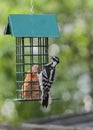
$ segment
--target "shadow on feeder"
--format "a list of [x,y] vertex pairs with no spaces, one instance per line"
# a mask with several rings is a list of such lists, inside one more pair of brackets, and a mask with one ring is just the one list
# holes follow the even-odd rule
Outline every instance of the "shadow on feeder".
[[[48,58],[49,57],[48,50],[48,38],[51,37],[59,37],[59,33],[58,26],[56,20],[56,16],[52,14],[48,14],[44,15],[45,14],[40,15],[36,15],[18,14],[13,14],[8,16],[8,22],[5,29],[4,34],[10,34],[15,37],[16,37],[16,80],[17,88],[16,86],[17,98],[13,100],[18,101],[37,101],[41,100],[41,91],[39,86],[39,82],[37,76],[37,72],[38,74],[48,62],[49,61]],[[37,52],[35,54],[34,49],[37,48]]]

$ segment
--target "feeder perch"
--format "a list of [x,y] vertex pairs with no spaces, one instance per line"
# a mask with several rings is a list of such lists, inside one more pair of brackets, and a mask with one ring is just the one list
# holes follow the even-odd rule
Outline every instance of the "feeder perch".
[[[32,76],[33,72],[31,70],[34,65],[38,65],[40,68],[38,71],[43,68],[44,65],[48,63],[48,38],[51,37],[57,37],[59,36],[59,32],[58,27],[56,20],[56,16],[52,14],[38,15],[17,14],[16,14],[12,14],[8,16],[8,22],[5,28],[4,34],[10,34],[14,37],[16,38],[16,85],[17,83],[16,90],[17,96],[16,100],[21,101],[33,101],[40,100],[41,94],[38,81],[33,81]],[[25,90],[25,85],[23,84],[29,84],[29,89],[27,90]],[[30,77],[28,81],[25,80],[25,79],[28,74]],[[23,96],[25,94],[31,95],[27,97]],[[35,89],[35,83],[37,87]]]

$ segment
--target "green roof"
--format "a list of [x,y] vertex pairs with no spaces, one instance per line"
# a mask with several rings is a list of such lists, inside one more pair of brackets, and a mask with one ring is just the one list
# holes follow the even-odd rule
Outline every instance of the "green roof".
[[58,37],[59,35],[58,24],[57,26],[56,16],[53,14],[46,14],[34,15],[28,14],[30,15],[26,14],[12,14],[8,16],[8,22],[5,28],[4,33],[5,34],[10,34],[15,37]]

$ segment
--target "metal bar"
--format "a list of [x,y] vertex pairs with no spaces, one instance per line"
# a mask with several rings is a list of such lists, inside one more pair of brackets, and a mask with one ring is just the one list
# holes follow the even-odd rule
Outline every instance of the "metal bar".
[[[33,63],[33,38],[30,38],[30,63],[34,64]],[[37,56],[37,55],[36,54],[36,56]]]
[[[18,62],[18,55],[17,57],[18,49],[18,38],[16,38],[16,62],[17,64]],[[18,83],[17,82],[18,78],[17,72],[16,74],[16,89],[18,89]],[[20,71],[18,69],[18,65],[16,64],[16,72],[18,71]],[[18,93],[16,93],[17,97],[18,99]]]
[[[21,63],[23,63],[23,64],[21,65],[21,71],[20,71],[20,74],[21,72],[25,72],[25,66],[24,66],[24,63],[25,63],[25,56],[24,56],[24,37],[21,38],[21,54],[20,55],[21,55]],[[22,73],[21,77],[22,76],[21,80],[24,81],[25,75],[24,73]],[[18,83],[21,83],[21,86],[22,88],[20,88],[24,90],[24,84],[23,84],[24,82],[22,83],[21,82],[18,82]],[[22,95],[21,95],[22,96]],[[22,97],[21,98],[22,98]]]
[[40,64],[39,59],[40,61],[39,53],[40,55],[40,50],[39,52],[40,48],[39,43],[39,37],[38,39],[38,64]]
[[[30,45],[24,45],[24,47],[33,47]],[[38,45],[34,45],[34,47],[38,47]],[[43,45],[40,46],[43,47]]]
[[37,72],[30,72],[24,71],[26,72],[15,72],[18,74],[24,74],[22,73],[27,74],[31,74],[32,73],[37,74]]
[[10,100],[17,101],[21,101],[19,102],[24,101],[22,102],[27,101],[41,101],[41,98],[36,98],[30,99],[32,98],[28,99],[24,99],[21,98],[17,99],[12,99]]
[[17,92],[26,92],[33,91],[31,92],[36,91],[34,92],[42,91],[38,89],[38,90],[31,89],[29,90],[17,90]]
[[38,63],[40,66],[41,68],[42,66],[42,60],[41,47],[41,38],[38,38]]
[[[17,54],[17,56],[33,56],[33,54]],[[42,54],[34,54],[34,56],[42,56]],[[48,54],[43,54],[46,55]]]
[[[32,67],[33,63],[24,63],[24,65],[31,65]],[[16,63],[16,65],[23,65],[23,63]],[[38,62],[34,62],[34,64],[38,64]]]
[[[42,50],[42,46],[41,48],[42,42],[42,38],[38,38],[38,63],[40,66],[42,70],[42,65],[43,67],[42,62],[42,55],[43,57]],[[41,93],[40,86],[38,86],[39,88],[39,99],[41,97]]]
[[[25,63],[25,59],[24,55],[25,57],[24,50],[24,38],[22,36],[22,64],[23,62],[22,68],[22,72],[25,72],[24,61]],[[23,73],[23,81],[25,76]]]
[[[36,98],[30,99],[32,98],[26,99],[19,98],[15,98],[13,99],[5,99],[8,101],[21,101],[19,102],[24,101],[22,102],[27,101],[41,101],[41,98]],[[52,98],[52,101],[59,101],[61,99],[59,98]]]
[[45,44],[44,46],[45,40],[45,38],[43,38],[43,44],[42,42],[43,46],[42,44],[43,50],[42,49],[43,53],[43,60],[42,58],[43,62],[43,67],[44,65],[44,58],[45,60],[44,56],[45,58],[44,53],[45,52],[44,49]]
[[[18,41],[19,47],[19,55],[20,53],[19,58],[19,64],[20,62],[21,64],[21,56],[22,58],[21,53],[22,53],[21,50],[21,38],[17,38],[20,40]],[[22,65],[20,64],[19,66],[19,72],[22,72]],[[20,75],[19,79],[23,78],[22,77],[22,75]]]
[[[33,70],[32,69],[33,63],[33,38],[30,38],[30,63],[32,63],[32,65],[30,65],[30,70]],[[32,71],[31,72],[30,75],[31,76],[30,83],[31,83],[31,87],[32,87]],[[31,99],[32,97],[32,91],[29,92],[31,92],[30,97]],[[31,88],[29,88],[31,89],[33,88]]]
[[45,38],[45,51],[46,57],[45,62],[48,63],[49,62],[48,59],[48,38],[49,37]]
[[[18,60],[17,62],[19,63],[20,61],[20,56],[18,54],[20,54],[20,49],[19,38],[17,38],[17,45],[18,45],[17,49],[17,53],[16,56],[17,54]],[[20,66],[18,66],[18,71],[20,71]],[[18,76],[18,78],[19,78],[19,77]]]
[[40,56],[39,54],[40,57],[40,62],[42,67],[42,52],[41,48],[42,50],[41,45],[42,39],[40,37],[40,43],[39,44],[40,48],[39,52],[40,50]]
[[[17,51],[17,41],[18,39],[16,37],[16,63],[19,63],[18,62]],[[18,71],[18,65],[16,64],[16,71]],[[16,78],[17,80],[17,76],[16,74]]]
[[[34,72],[29,72],[25,71],[27,72],[15,72],[18,74],[24,74],[22,73],[26,74],[30,74]],[[35,71],[34,73],[36,73]]]

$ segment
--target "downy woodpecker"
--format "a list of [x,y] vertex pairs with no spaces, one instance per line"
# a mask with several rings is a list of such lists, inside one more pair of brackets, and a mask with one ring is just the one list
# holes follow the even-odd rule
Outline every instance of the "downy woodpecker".
[[43,107],[47,107],[49,103],[50,104],[51,103],[50,90],[52,84],[54,80],[55,72],[56,65],[59,63],[59,58],[57,57],[51,57],[52,60],[53,61],[45,65],[43,69],[39,75],[38,74],[39,79],[39,83],[41,90],[42,94],[41,98],[41,102]]

